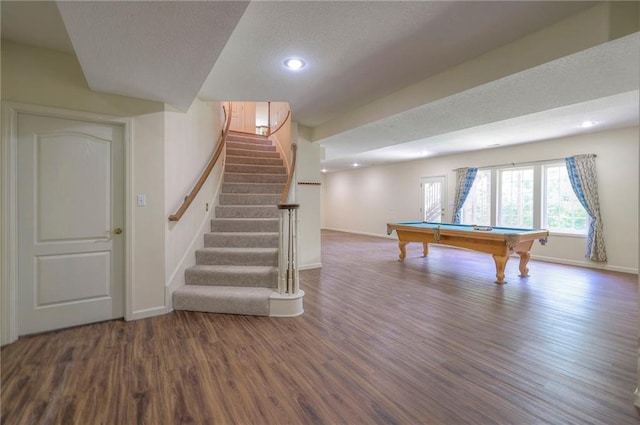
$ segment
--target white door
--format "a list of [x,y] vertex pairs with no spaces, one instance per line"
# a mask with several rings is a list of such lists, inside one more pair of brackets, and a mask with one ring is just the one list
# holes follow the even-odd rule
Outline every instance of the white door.
[[244,131],[248,133],[256,134],[256,104],[253,102],[244,102],[244,123],[245,127]]
[[429,222],[435,222],[439,223],[443,222],[445,212],[446,198],[445,186],[446,181],[444,176],[437,177],[425,177],[421,179],[421,199],[422,221]]
[[245,132],[245,123],[244,106],[244,102],[231,102],[231,118],[230,129],[241,132]]
[[119,126],[40,116],[26,113],[19,113],[17,130],[18,188],[18,277],[17,285],[18,307],[18,334],[21,335],[122,317],[124,313],[124,156],[123,128]]

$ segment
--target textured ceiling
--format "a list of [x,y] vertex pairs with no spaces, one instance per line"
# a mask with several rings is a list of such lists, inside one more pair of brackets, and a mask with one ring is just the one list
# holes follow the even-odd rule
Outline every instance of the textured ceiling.
[[[479,149],[495,144],[502,145],[535,141],[579,132],[578,125],[586,120],[599,122],[598,128],[638,125],[638,88],[640,76],[640,35],[636,33],[532,68],[374,122],[324,139],[320,142],[326,149],[326,168],[344,168],[356,162],[361,165],[387,162],[376,149],[392,146],[407,157],[440,154]],[[468,129],[475,137],[462,139],[459,131]],[[521,131],[528,122],[530,129]],[[566,120],[569,112],[574,120]]]
[[[252,101],[289,101],[296,121],[307,126],[315,126],[347,111],[429,77],[450,67],[514,40],[588,6],[587,2],[428,2],[424,1],[404,2],[362,1],[348,2],[251,2],[204,85],[199,97],[211,100],[234,99]],[[290,56],[300,56],[306,60],[308,66],[296,74],[284,72],[283,61]]]
[[[197,96],[203,100],[288,101],[297,122],[311,128],[312,138],[325,148],[324,167],[331,170],[345,169],[354,161],[372,164],[485,148],[489,145],[521,143],[638,123],[638,52],[640,45],[638,34],[588,49],[568,56],[530,64],[517,72],[496,73],[492,79],[463,87],[439,97],[414,95],[414,105],[358,122],[343,117],[361,116],[363,110],[443,74],[578,12],[589,12],[599,3],[578,1],[334,1],[253,1],[214,1],[30,2],[2,0],[2,38],[77,55],[90,88],[95,90],[161,101],[185,111]],[[302,56],[309,66],[294,74],[282,68],[285,57]],[[577,129],[576,122],[586,119],[600,122],[596,129]],[[501,59],[508,63],[514,59],[508,56]]]
[[189,108],[245,9],[248,3],[240,1],[226,2],[88,2],[58,2],[58,7],[87,81],[92,90],[126,95],[165,102],[181,110]]

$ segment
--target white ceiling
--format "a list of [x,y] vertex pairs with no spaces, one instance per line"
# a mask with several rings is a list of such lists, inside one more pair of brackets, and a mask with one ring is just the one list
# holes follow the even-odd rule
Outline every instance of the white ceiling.
[[[289,101],[296,121],[311,128],[324,124],[363,105],[389,95],[594,5],[590,2],[458,1],[344,1],[326,2],[232,1],[23,2],[2,0],[2,38],[76,54],[91,89],[162,101],[185,111],[197,96],[204,100]],[[597,130],[638,124],[639,42],[638,33],[606,46],[595,47],[398,113],[315,140],[325,147],[324,167],[331,170],[344,169],[354,161],[372,164],[485,148],[489,145],[523,143],[587,131],[575,125],[585,119],[598,121]],[[289,56],[301,56],[308,66],[297,74],[285,71],[281,63]]]

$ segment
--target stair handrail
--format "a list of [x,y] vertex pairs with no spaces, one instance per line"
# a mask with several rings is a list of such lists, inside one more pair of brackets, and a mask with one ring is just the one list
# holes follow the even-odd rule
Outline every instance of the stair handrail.
[[194,186],[190,192],[185,198],[182,204],[176,212],[177,213],[168,216],[169,221],[179,221],[194,200],[209,176],[221,154],[224,147],[231,122],[232,112],[232,107],[229,101],[229,110],[228,114],[224,106],[222,106],[224,114],[225,124],[217,143],[217,146],[209,162]]
[[[291,113],[291,111],[289,110],[287,111],[287,115],[285,118],[278,127],[277,127],[275,131],[271,131],[270,128],[270,124],[269,122],[268,132],[267,136],[270,136],[278,132],[287,122],[290,117]],[[270,111],[269,114],[270,116]]]
[[288,197],[290,189],[292,183],[295,170],[297,154],[297,144],[292,142],[291,146],[291,150],[292,160],[288,175],[286,184],[282,193],[279,204],[286,204]]

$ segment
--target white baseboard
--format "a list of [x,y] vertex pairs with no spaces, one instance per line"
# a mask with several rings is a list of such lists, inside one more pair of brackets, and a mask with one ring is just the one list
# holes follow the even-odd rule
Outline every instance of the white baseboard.
[[638,269],[636,268],[611,265],[594,262],[585,261],[581,261],[551,257],[532,255],[530,259],[541,261],[561,264],[581,267],[612,271],[634,274],[638,274]]
[[308,263],[310,264],[299,265],[298,268],[299,271],[313,269],[322,268],[322,263]]
[[355,234],[368,236],[384,238],[389,239],[397,239],[397,237],[393,233],[390,235],[386,235],[386,233],[382,234],[365,232],[360,232],[349,230],[333,228],[322,228],[322,230],[336,231],[339,232]]
[[165,314],[170,311],[164,306],[159,306],[151,308],[140,310],[132,312],[131,316],[125,318],[125,320],[130,321],[148,318]]

